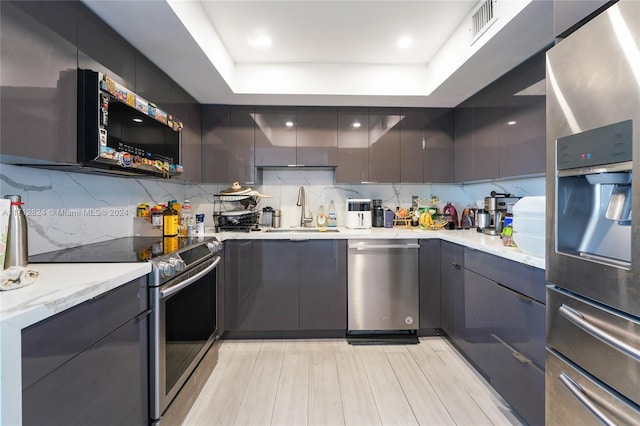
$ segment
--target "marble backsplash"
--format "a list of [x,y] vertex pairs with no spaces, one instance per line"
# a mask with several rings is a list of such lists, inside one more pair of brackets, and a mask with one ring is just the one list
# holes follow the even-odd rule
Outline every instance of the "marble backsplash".
[[[180,200],[189,199],[195,213],[205,213],[205,226],[213,226],[214,194],[230,185],[188,184],[175,181],[127,178],[67,172],[2,164],[0,171],[0,195],[18,194],[22,196],[28,227],[29,255],[131,235],[158,235],[159,230],[153,229],[148,222],[136,218],[136,206],[141,203],[158,204],[173,199]],[[529,178],[470,184],[427,184],[335,185],[332,170],[286,170],[264,170],[262,185],[254,187],[261,193],[273,196],[259,200],[258,209],[268,206],[282,210],[282,227],[298,226],[300,218],[300,208],[296,204],[299,187],[305,187],[307,205],[315,217],[321,203],[327,209],[331,199],[335,203],[339,227],[344,225],[346,198],[381,198],[384,205],[393,209],[397,206],[409,207],[413,195],[423,198],[437,196],[441,201],[441,207],[450,200],[459,210],[474,203],[480,203],[491,191],[511,193],[517,196],[545,195],[544,177]]]

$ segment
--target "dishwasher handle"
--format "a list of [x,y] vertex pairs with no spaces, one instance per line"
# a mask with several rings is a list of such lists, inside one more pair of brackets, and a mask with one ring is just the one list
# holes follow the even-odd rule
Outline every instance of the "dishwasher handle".
[[416,243],[409,243],[407,244],[375,244],[365,245],[349,244],[348,248],[362,251],[373,250],[399,249],[417,249],[421,246]]

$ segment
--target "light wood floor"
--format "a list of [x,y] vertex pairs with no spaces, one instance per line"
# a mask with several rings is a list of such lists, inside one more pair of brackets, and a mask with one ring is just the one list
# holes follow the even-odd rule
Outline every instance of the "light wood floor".
[[505,402],[469,365],[443,337],[420,338],[419,345],[351,346],[344,339],[332,340],[294,340],[222,341],[218,364],[184,422],[184,426],[232,425],[500,425],[519,425],[519,421]]

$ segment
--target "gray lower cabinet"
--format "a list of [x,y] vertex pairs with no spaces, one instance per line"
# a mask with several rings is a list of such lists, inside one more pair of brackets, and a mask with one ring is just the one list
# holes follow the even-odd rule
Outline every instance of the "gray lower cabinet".
[[301,241],[279,240],[230,240],[225,242],[225,327],[228,334],[258,332],[287,332],[305,330],[346,330],[346,240],[311,240]]
[[443,241],[441,245],[441,326],[456,346],[474,365],[511,406],[531,425],[543,425],[545,409],[544,400],[544,356],[545,336],[544,271],[486,253]]
[[438,239],[420,239],[419,270],[419,296],[420,300],[419,307],[419,329],[435,329],[441,327],[441,287],[440,283],[441,269],[441,241]]
[[125,424],[148,424],[148,305],[146,279],[138,279],[23,330],[22,335],[22,413],[24,425],[60,425],[81,424],[102,425]]

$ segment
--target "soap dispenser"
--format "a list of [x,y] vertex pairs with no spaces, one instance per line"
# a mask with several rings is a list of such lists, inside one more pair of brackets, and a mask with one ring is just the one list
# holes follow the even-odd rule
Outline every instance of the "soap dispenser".
[[323,205],[320,205],[316,218],[317,226],[321,228],[323,228],[327,226],[327,218]]

